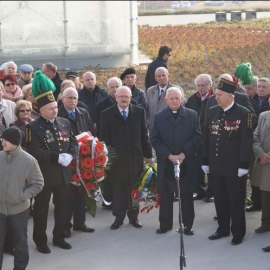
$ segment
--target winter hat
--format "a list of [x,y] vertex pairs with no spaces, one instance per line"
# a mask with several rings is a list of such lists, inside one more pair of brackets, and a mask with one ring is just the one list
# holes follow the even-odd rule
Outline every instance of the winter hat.
[[136,74],[136,72],[134,68],[128,68],[120,75],[120,79],[123,80],[124,79],[126,75],[132,74]]
[[55,99],[53,93],[56,89],[56,88],[53,82],[45,75],[39,70],[34,73],[34,78],[32,84],[32,96],[36,99],[37,103],[39,109],[45,105],[55,101]]
[[22,135],[20,129],[14,126],[7,128],[2,134],[2,139],[4,139],[14,145],[20,145],[22,141]]

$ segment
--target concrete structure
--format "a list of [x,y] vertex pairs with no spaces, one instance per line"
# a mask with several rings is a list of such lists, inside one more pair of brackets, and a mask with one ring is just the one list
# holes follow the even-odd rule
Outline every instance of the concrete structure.
[[252,19],[257,18],[257,14],[256,10],[247,10],[246,13],[246,19]]
[[226,18],[226,12],[217,12],[215,13],[216,19],[216,21],[220,22],[228,20]]
[[12,60],[18,64],[28,63],[36,67],[41,67],[44,62],[52,62],[57,65],[59,69],[82,69],[87,66],[114,67],[132,64],[138,64],[138,42],[137,19],[137,1],[91,1],[0,1],[0,63]]
[[240,11],[231,11],[231,21],[236,20],[242,20],[242,12]]

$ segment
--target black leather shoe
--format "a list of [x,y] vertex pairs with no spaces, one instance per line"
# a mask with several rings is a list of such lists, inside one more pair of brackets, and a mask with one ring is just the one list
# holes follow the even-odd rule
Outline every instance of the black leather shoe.
[[220,239],[220,238],[229,236],[231,234],[222,234],[218,232],[216,232],[207,238],[211,239],[209,240],[215,240]]
[[205,198],[205,196],[201,194],[195,194],[197,195],[193,195],[193,200],[200,200],[204,198]]
[[73,247],[71,245],[63,240],[64,241],[58,241],[60,242],[53,241],[53,245],[56,246],[57,246],[63,249],[70,249]]
[[51,252],[51,251],[47,245],[41,245],[43,246],[36,245],[37,250],[41,253],[46,254],[52,253]]
[[261,208],[254,205],[249,205],[251,206],[247,206],[245,210],[246,212],[261,211]]
[[111,229],[114,230],[118,229],[122,224],[123,226],[123,221],[121,221],[115,220],[113,224],[111,225]]
[[214,197],[205,197],[205,202],[207,203],[214,202]]
[[76,231],[80,231],[90,233],[95,232],[95,229],[93,228],[91,228],[84,224],[83,226],[79,227],[73,227],[73,230]]
[[[187,235],[194,235],[194,231],[191,229],[185,227],[184,230],[184,234]],[[179,233],[180,233],[180,229],[179,227],[176,231]]]
[[142,228],[142,224],[138,221],[140,220],[135,219],[137,220],[131,220],[128,222],[136,228]]
[[64,232],[64,238],[70,238],[71,237],[71,233],[69,229],[68,231],[67,228]]
[[258,227],[260,228],[255,229],[255,232],[258,233],[262,233],[270,231],[270,227],[262,226]]
[[244,238],[238,237],[233,237],[233,238],[231,242],[232,245],[238,245],[242,243],[243,239]]
[[270,246],[268,246],[264,248],[261,249],[264,250],[266,252],[270,252]]
[[156,230],[157,235],[158,234],[162,234],[166,233],[172,229],[162,229],[160,228]]

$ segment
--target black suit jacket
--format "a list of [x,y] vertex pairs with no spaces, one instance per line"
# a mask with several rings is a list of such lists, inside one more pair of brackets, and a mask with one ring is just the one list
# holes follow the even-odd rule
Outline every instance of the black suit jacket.
[[[248,111],[252,114],[252,118],[253,130],[254,128],[254,131],[257,126],[257,116],[253,106],[248,96],[245,94],[237,92],[234,92],[234,97],[235,95],[234,101],[238,104],[248,109]],[[206,114],[208,113],[210,108],[214,106],[218,105],[214,95],[210,96],[212,97],[209,97],[206,107]]]
[[125,121],[116,104],[101,112],[101,119],[100,140],[104,141],[106,145],[114,148],[118,158],[111,168],[110,174],[112,177],[113,181],[125,185],[132,185],[141,173],[143,168],[143,157],[148,158],[152,158],[152,149],[149,141],[147,128],[145,122],[145,111],[141,106],[129,104],[129,108],[128,119]]
[[59,154],[64,153],[70,153],[74,159],[77,155],[78,149],[78,144],[76,139],[72,132],[70,122],[66,119],[60,117],[56,117],[53,124],[41,116],[28,124],[26,130],[26,146],[28,153],[35,157],[37,160],[44,178],[44,182],[45,186],[65,184],[70,183],[72,176],[70,168],[58,164]]
[[76,120],[73,119],[69,114],[65,108],[63,104],[59,107],[58,114],[59,117],[67,118],[65,119],[69,120],[69,121],[71,125],[72,131],[75,136],[82,133],[82,132],[89,131],[94,135],[95,135],[94,130],[93,123],[89,114],[87,110],[82,108],[76,107],[75,110]]

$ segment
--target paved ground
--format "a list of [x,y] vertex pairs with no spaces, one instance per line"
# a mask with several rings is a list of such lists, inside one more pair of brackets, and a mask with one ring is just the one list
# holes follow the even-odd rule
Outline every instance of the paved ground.
[[[158,209],[154,210],[148,214],[141,214],[139,217],[143,224],[143,229],[133,228],[126,219],[124,225],[115,231],[110,230],[110,226],[114,220],[111,212],[102,208],[99,202],[97,214],[95,220],[87,213],[87,224],[95,228],[96,232],[92,234],[73,232],[71,238],[67,241],[74,247],[70,250],[66,251],[52,245],[53,210],[51,206],[48,223],[48,244],[51,249],[52,253],[47,255],[38,253],[32,240],[33,219],[29,219],[29,239],[30,261],[28,270],[72,270],[76,269],[83,270],[166,270],[174,270],[179,269],[180,239],[179,234],[174,230],[178,228],[178,203],[174,203],[174,226],[173,230],[163,235],[157,235],[155,232],[158,227]],[[255,234],[253,230],[260,225],[261,212],[246,213],[247,225],[247,234],[242,244],[238,246],[231,246],[231,236],[213,241],[208,240],[208,236],[215,232],[218,223],[212,219],[215,214],[214,204],[201,201],[195,201],[195,207],[196,215],[194,227],[195,235],[191,236],[184,236],[184,242],[187,266],[183,269],[218,270],[237,270],[241,269],[250,270],[263,270],[270,269],[270,253],[263,252],[260,248],[270,245],[270,232],[262,234]],[[13,257],[5,254],[4,259],[3,270],[12,270]]]

